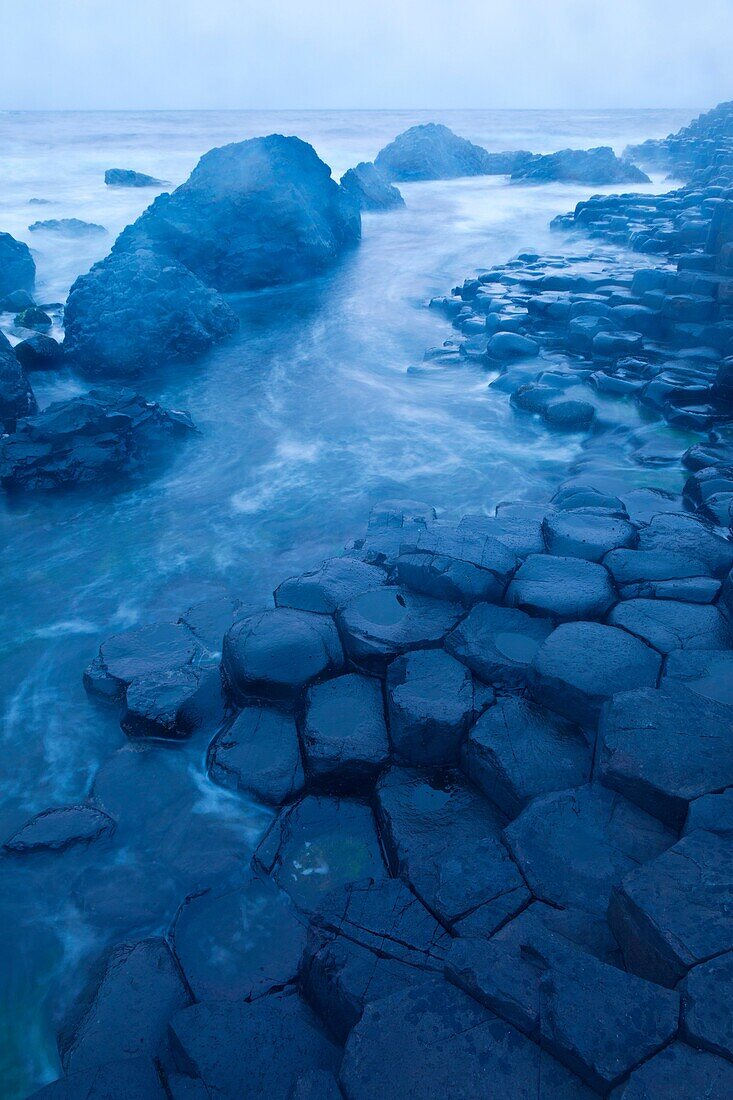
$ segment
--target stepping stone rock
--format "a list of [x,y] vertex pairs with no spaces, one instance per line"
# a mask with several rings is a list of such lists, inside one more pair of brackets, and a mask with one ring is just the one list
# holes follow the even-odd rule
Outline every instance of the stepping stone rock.
[[679,1017],[679,995],[602,962],[547,930],[529,910],[510,922],[491,939],[460,939],[454,942],[446,960],[446,976],[460,988],[542,1046],[603,1095],[638,1064],[651,1056],[676,1034]]
[[439,778],[428,772],[391,768],[377,785],[377,812],[382,838],[392,870],[407,882],[427,908],[445,924],[450,925],[480,906],[490,903],[498,923],[522,908],[529,898],[525,885],[501,840],[502,821],[497,811],[455,771]]
[[138,1057],[110,1063],[77,1073],[53,1082],[34,1093],[29,1100],[133,1100],[167,1100],[168,1095],[161,1082],[155,1062],[150,1057]]
[[620,547],[631,547],[635,545],[638,535],[636,527],[626,520],[612,516],[589,515],[583,512],[562,511],[548,514],[543,522],[543,531],[548,553],[555,556],[575,557],[599,563],[607,552]]
[[474,536],[481,533],[494,538],[519,558],[524,558],[531,554],[544,552],[544,540],[542,535],[541,524],[545,509],[540,509],[541,514],[536,515],[520,509],[518,505],[497,506],[496,516],[472,515],[464,516],[458,526],[458,530]]
[[733,543],[717,534],[705,523],[687,514],[676,515],[663,513],[653,517],[648,526],[640,530],[639,539],[639,549],[678,553],[684,554],[703,563],[709,573],[715,576],[722,576],[733,567]]
[[301,732],[301,737],[308,775],[311,781],[335,791],[357,790],[372,784],[389,757],[389,745],[384,713],[384,702],[381,681],[356,674],[347,674],[314,686],[309,690]]
[[733,708],[702,697],[677,684],[668,683],[661,689],[646,688],[616,694],[603,710],[599,727],[596,772],[603,784],[619,792],[673,829],[681,829],[692,800],[733,785]]
[[21,853],[36,851],[63,851],[76,844],[87,843],[111,835],[115,828],[115,821],[105,813],[91,806],[80,805],[47,810],[35,815],[10,837],[3,846],[6,851]]
[[62,1027],[59,1037],[59,1049],[64,1072],[75,1073],[122,1059],[140,1056],[154,1057],[165,1034],[168,1019],[191,1003],[191,998],[166,941],[157,937],[117,945],[94,969],[91,983]]
[[696,829],[703,829],[710,832],[725,834],[733,833],[733,787],[718,793],[706,795],[691,802],[682,835],[688,835]]
[[214,888],[186,899],[175,917],[171,934],[175,955],[196,1001],[251,1001],[295,981],[306,938],[306,929],[297,916],[289,899],[271,881],[253,876],[243,885]]
[[537,797],[504,832],[507,843],[535,897],[554,905],[581,909],[605,917],[611,890],[633,868],[656,857],[673,843],[674,835],[659,822],[619,795],[595,784]]
[[682,995],[683,1033],[692,1045],[710,1050],[714,1053],[733,1061],[733,950],[693,968],[688,974],[681,986]]
[[58,368],[63,357],[63,350],[59,343],[47,335],[38,333],[17,344],[13,349],[18,360],[25,371],[54,370]]
[[275,605],[324,614],[332,614],[344,607],[350,600],[365,592],[383,586],[385,579],[384,571],[355,558],[339,557],[326,560],[317,569],[289,579],[281,583],[274,592]]
[[561,399],[557,398],[544,403],[540,413],[544,421],[552,427],[569,431],[584,431],[588,429],[595,419],[596,409],[590,402],[573,399]]
[[343,667],[343,654],[335,626],[329,617],[282,607],[278,607],[241,618],[228,630],[224,638],[222,656],[222,674],[225,682],[235,697],[260,696],[270,698],[293,699],[313,681],[323,676],[337,672]]
[[531,693],[536,701],[586,729],[595,728],[603,703],[617,692],[656,685],[661,667],[661,657],[653,649],[624,631],[597,623],[581,622],[562,624],[542,643],[534,659],[529,680]]
[[344,1100],[335,1077],[331,1072],[323,1070],[313,1070],[299,1075],[289,1095],[289,1100]]
[[553,624],[549,619],[534,618],[516,609],[479,604],[469,614],[446,638],[445,647],[448,653],[467,666],[485,682],[505,688],[520,688],[525,684],[528,670],[541,644],[553,632]]
[[462,765],[467,775],[511,821],[537,795],[581,785],[589,779],[591,764],[591,749],[578,728],[523,698],[508,696],[499,699],[496,704],[483,714],[471,730],[463,750]]
[[313,1012],[294,992],[272,994],[251,1003],[227,1002],[196,1004],[174,1016],[169,1025],[169,1044],[175,1066],[182,1072],[203,1082],[209,1097],[233,1098],[247,1096],[266,1097],[270,1100],[288,1100],[300,1074],[312,1070],[337,1071],[340,1059],[340,1050],[321,1029]]
[[398,658],[389,665],[387,677],[387,700],[391,741],[396,755],[401,762],[417,766],[446,765],[457,761],[460,749],[474,714],[474,698],[473,683],[470,671],[443,650],[416,650]]
[[694,966],[733,948],[733,848],[729,835],[722,836],[697,829],[652,861],[630,872],[614,889],[608,915],[610,925],[623,953],[627,967],[641,976],[671,988]]
[[558,620],[597,619],[605,615],[616,601],[616,596],[607,570],[597,563],[576,558],[547,555],[530,555],[519,569],[509,585],[506,598],[508,604],[532,614],[550,616]]
[[709,576],[706,565],[681,553],[616,549],[607,554],[602,562],[610,572],[622,598],[628,600],[639,598],[678,600],[694,603],[711,603],[720,589],[720,582]]
[[645,599],[625,600],[615,606],[608,617],[609,623],[622,628],[646,642],[661,653],[667,654],[677,649],[712,650],[731,648],[733,644],[733,634],[728,623],[716,607],[705,604],[693,604],[671,600]]
[[390,659],[412,649],[437,646],[464,612],[460,606],[416,594],[404,588],[383,587],[363,594],[351,601],[338,613],[337,621],[345,652],[353,664],[368,671],[382,673]]
[[125,697],[125,708],[119,724],[130,738],[157,738],[178,740],[188,737],[207,722],[214,723],[216,718],[223,715],[223,703],[220,673],[218,667],[189,665],[175,669],[163,670],[136,679],[128,685]]
[[490,358],[504,361],[509,360],[535,357],[539,355],[540,346],[536,340],[513,332],[498,332],[488,341],[488,353]]
[[296,726],[292,717],[270,708],[245,707],[228,730],[218,735],[209,750],[209,774],[214,781],[225,787],[241,791],[267,804],[278,806],[297,797],[302,791],[305,781]]
[[733,1091],[733,1064],[706,1051],[699,1051],[681,1042],[675,1042],[635,1070],[627,1081],[611,1093],[611,1100],[654,1100],[674,1097],[674,1100],[711,1100],[731,1095]]
[[590,1100],[594,1094],[577,1078],[537,1045],[457,988],[435,978],[367,1006],[361,1019],[348,1037],[339,1079],[347,1100],[446,1100],[474,1100],[478,1097],[495,1095],[505,1100]]
[[372,813],[368,806],[355,800],[309,796],[287,809],[283,810],[273,823],[255,852],[255,862],[267,873],[272,875],[279,886],[289,894],[299,909],[311,912],[320,906],[323,898],[337,887],[366,878],[380,879],[387,876]]
[[396,566],[397,580],[411,589],[436,598],[456,602],[469,606],[481,601],[500,602],[509,580],[517,565],[516,555],[497,538],[479,531],[474,534],[460,525],[453,527],[432,526],[415,531],[414,537],[404,539]]
[[126,690],[134,680],[151,676],[189,665],[202,655],[202,647],[184,624],[157,623],[111,636],[101,644],[98,655],[87,668],[84,675],[84,685],[89,693],[114,702],[124,701]]

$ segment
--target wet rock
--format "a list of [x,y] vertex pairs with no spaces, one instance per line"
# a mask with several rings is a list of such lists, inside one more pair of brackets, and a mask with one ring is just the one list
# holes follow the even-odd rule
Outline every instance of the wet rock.
[[717,607],[706,604],[692,604],[680,601],[655,599],[633,599],[620,602],[610,613],[607,620],[614,626],[620,627],[651,645],[661,653],[665,654],[677,649],[710,650],[729,648],[733,647],[733,634],[729,625]]
[[289,1100],[342,1100],[342,1094],[338,1086],[335,1076],[330,1071],[320,1070],[304,1072],[298,1076],[289,1095]]
[[517,565],[516,555],[499,539],[478,529],[474,533],[462,523],[458,525],[433,525],[415,531],[413,537],[405,534],[395,571],[397,579],[411,589],[440,599],[457,602],[470,606],[479,601],[500,602],[509,580]]
[[690,803],[695,799],[733,784],[733,711],[725,705],[702,697],[681,685],[667,684],[660,690],[646,689],[617,693],[604,709],[599,726],[596,773],[604,784],[620,792],[673,829],[679,830],[685,821]]
[[169,1026],[169,1042],[174,1063],[181,1072],[204,1082],[208,1096],[237,1097],[249,1094],[277,1100],[288,1100],[299,1075],[310,1070],[337,1071],[341,1052],[321,1029],[314,1014],[296,993],[276,993],[249,1003],[216,1002],[194,1005],[173,1017]]
[[681,986],[682,995],[683,1033],[692,1045],[705,1048],[733,1062],[733,952],[729,952],[693,968],[688,974]]
[[59,1037],[59,1048],[62,1064],[67,1074],[89,1069],[122,1059],[143,1056],[154,1057],[165,1034],[169,1017],[191,1004],[191,998],[166,941],[157,937],[116,945],[93,970],[90,983],[61,1029]]
[[289,898],[269,880],[251,876],[243,885],[215,887],[186,899],[176,915],[171,932],[173,950],[195,1000],[211,1002],[254,1000],[294,982],[306,938],[306,929],[294,910]]
[[273,698],[292,699],[319,677],[339,671],[343,665],[343,653],[336,628],[332,620],[326,616],[280,607],[239,618],[224,636],[222,655],[222,675],[227,686],[235,697],[259,696]]
[[547,555],[531,555],[522,564],[509,585],[506,597],[507,603],[531,614],[551,616],[560,620],[593,619],[602,617],[617,600],[607,569],[596,563],[576,558]]
[[24,310],[17,315],[14,320],[16,327],[28,329],[41,330],[50,328],[53,323],[51,318],[46,311],[36,306],[32,306]]
[[167,1094],[161,1082],[157,1068],[153,1060],[147,1057],[138,1057],[94,1067],[55,1081],[34,1093],[31,1100],[96,1100],[132,1100],[167,1100]]
[[213,724],[223,713],[223,704],[220,673],[215,666],[188,666],[158,671],[150,675],[137,678],[126,688],[125,707],[120,722],[122,728],[130,738],[158,738],[178,740],[186,738],[208,722]]
[[733,922],[729,919],[733,900],[733,850],[729,836],[722,836],[698,828],[650,862],[631,871],[615,886],[609,906],[608,919],[629,969],[643,977],[671,988],[694,966],[733,948]]
[[675,1100],[699,1100],[704,1097],[726,1096],[733,1088],[733,1067],[729,1062],[706,1051],[699,1051],[681,1042],[675,1042],[633,1071],[628,1081],[613,1091],[611,1100],[650,1100],[657,1097],[675,1097]]
[[32,415],[37,409],[37,403],[31,387],[24,370],[6,338],[0,332],[0,430],[4,421],[6,427],[14,428],[17,418]]
[[591,763],[591,750],[584,737],[576,727],[522,698],[508,696],[498,699],[496,704],[484,713],[470,732],[462,753],[462,766],[468,776],[511,821],[537,795],[577,786],[589,780]]
[[590,184],[649,183],[649,177],[632,163],[619,159],[611,147],[604,146],[585,150],[566,149],[555,153],[535,156],[526,165],[516,168],[512,175],[512,183],[576,182]]
[[641,333],[616,331],[612,333],[608,332],[600,332],[593,338],[592,347],[594,357],[602,359],[617,359],[624,356],[634,356],[643,351],[643,338]]
[[215,585],[210,596],[199,601],[187,609],[179,618],[178,622],[186,626],[200,643],[210,658],[220,658],[223,635],[232,623],[235,616],[242,606],[241,600],[226,590]]
[[511,922],[490,940],[460,939],[453,945],[446,961],[446,975],[460,988],[544,1047],[597,1091],[604,1095],[638,1064],[658,1051],[678,1030],[679,996],[598,960],[548,931],[529,909]]
[[446,1097],[467,1100],[486,1094],[487,1087],[506,1100],[525,1100],[540,1096],[545,1100],[589,1100],[593,1093],[546,1052],[460,990],[437,978],[367,1006],[347,1042],[340,1074],[341,1087],[348,1100],[370,1100],[377,1095],[387,1100],[442,1100]]
[[276,606],[326,614],[332,614],[344,607],[350,600],[366,592],[384,585],[385,573],[380,569],[354,558],[340,557],[326,560],[317,569],[283,581],[275,591],[274,598]]
[[655,858],[673,843],[674,835],[659,822],[622,797],[598,785],[594,784],[537,797],[505,831],[505,838],[532,891],[537,898],[554,905],[581,909],[604,917],[612,888],[639,864]]
[[299,796],[304,786],[305,780],[296,725],[291,716],[270,708],[251,706],[243,709],[229,728],[217,736],[209,749],[209,773],[214,781],[228,788],[238,790],[268,804],[278,806]]
[[528,506],[521,502],[517,505],[511,504],[497,505],[495,516],[473,515],[465,515],[458,525],[458,530],[474,537],[479,534],[493,538],[503,545],[518,558],[524,558],[533,553],[541,553],[545,550],[541,529],[541,521],[543,514],[536,514],[526,510]]
[[36,268],[28,246],[24,243],[17,240],[8,233],[0,231],[0,300],[20,290],[31,291],[34,287]]
[[347,656],[355,666],[377,673],[382,672],[390,659],[412,649],[437,646],[453,627],[464,611],[460,606],[420,595],[403,588],[383,587],[358,596],[350,601],[337,615],[338,628]]
[[3,846],[6,851],[22,853],[34,851],[61,851],[80,843],[87,843],[111,835],[115,828],[114,820],[99,810],[86,804],[46,810],[34,816],[10,837]]
[[648,526],[640,530],[639,541],[639,549],[678,553],[682,553],[704,563],[710,573],[715,576],[721,576],[733,566],[733,543],[717,534],[705,523],[688,515],[660,514],[652,518]]
[[361,231],[359,210],[332,178],[329,167],[321,161],[311,146],[297,138],[273,134],[212,149],[202,157],[186,182],[169,194],[160,195],[136,222],[123,231],[114,247],[114,255],[147,248],[162,258],[184,265],[196,278],[220,291],[235,292],[309,278],[334,265],[346,247],[359,241]]
[[468,669],[442,650],[417,650],[398,658],[389,665],[387,676],[387,700],[391,743],[400,762],[418,766],[445,765],[457,761],[460,748],[474,714],[474,695],[472,678]]
[[46,335],[39,333],[17,344],[14,349],[15,354],[23,369],[27,371],[57,369],[63,356],[62,348],[55,340]]
[[709,576],[706,565],[682,553],[647,550],[615,549],[603,557],[603,564],[610,572],[622,598],[628,600],[640,598],[679,600],[692,603],[707,603],[713,600],[720,588],[720,582]]
[[309,796],[292,806],[280,812],[255,852],[255,861],[264,870],[291,896],[299,909],[311,912],[319,906],[326,895],[338,887],[370,877],[376,880],[386,876],[373,816],[368,806],[355,800]]
[[441,124],[429,123],[411,127],[382,149],[375,159],[375,165],[388,179],[399,181],[450,179],[459,177],[485,174],[490,171],[490,155],[486,150],[455,134],[447,127]]
[[595,418],[596,413],[593,405],[587,401],[568,399],[556,399],[549,401],[543,405],[541,412],[542,417],[550,426],[565,430],[580,431],[587,430]]
[[119,169],[109,169],[105,171],[105,184],[109,186],[130,187],[161,187],[166,185],[167,181],[160,180],[148,175],[133,170]]
[[361,211],[380,211],[404,207],[404,200],[398,188],[394,187],[378,168],[372,162],[361,162],[342,176],[340,183],[341,190],[353,200]]
[[455,772],[439,779],[427,772],[392,767],[377,785],[377,812],[382,838],[392,869],[409,884],[426,907],[444,923],[450,925],[480,906],[490,904],[498,922],[521,909],[529,898],[523,880],[501,841],[502,819],[497,810]]
[[357,790],[372,784],[389,757],[389,745],[384,713],[384,700],[380,681],[355,674],[347,674],[314,686],[309,690],[301,732],[302,743],[309,779],[333,791]]
[[542,643],[534,659],[529,680],[531,693],[535,700],[585,728],[595,728],[602,704],[617,692],[630,690],[639,687],[655,687],[661,668],[661,658],[653,649],[624,631],[596,623],[581,622],[562,624]]
[[539,353],[539,344],[533,339],[517,333],[503,331],[505,332],[498,332],[489,339],[487,350],[490,358],[501,361],[536,357]]
[[153,676],[171,669],[187,666],[202,655],[202,648],[193,635],[184,624],[156,623],[112,635],[101,644],[98,655],[87,668],[84,674],[84,685],[89,693],[110,701],[122,701],[129,686],[133,681]]
[[548,553],[557,556],[577,557],[594,562],[600,562],[606,553],[621,547],[633,547],[636,543],[638,536],[636,527],[627,520],[613,516],[601,515],[591,515],[581,512],[561,511],[548,514],[543,522],[543,531]]
[[186,268],[172,259],[159,256],[149,249],[141,248],[125,252],[115,252],[93,266],[88,273],[79,277],[71,287],[64,314],[65,338],[63,349],[75,368],[92,377],[135,377],[180,361],[190,361],[210,349],[212,345],[230,335],[238,327],[238,319],[224,300],[214,291],[208,289]]
[[516,609],[480,604],[446,637],[445,649],[487,683],[506,688],[516,688],[524,685],[530,665],[542,643],[554,629],[551,620],[532,617]]
[[687,835],[697,829],[701,829],[722,834],[733,833],[733,787],[721,792],[704,796],[691,802],[682,835]]
[[74,218],[64,218],[62,219],[51,219],[33,222],[28,228],[33,232],[44,231],[77,238],[106,234],[107,230],[101,225]]

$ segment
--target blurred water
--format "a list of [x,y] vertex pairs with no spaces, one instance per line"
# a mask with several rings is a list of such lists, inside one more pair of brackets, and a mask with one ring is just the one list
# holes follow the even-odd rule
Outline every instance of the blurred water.
[[[167,468],[144,485],[70,496],[0,501],[2,600],[0,604],[0,738],[2,749],[0,840],[35,810],[84,798],[99,763],[125,742],[116,720],[88,703],[80,676],[103,636],[142,620],[173,617],[218,582],[253,602],[264,600],[283,576],[311,566],[361,533],[371,505],[381,497],[402,496],[430,500],[455,512],[482,510],[507,497],[542,496],[559,481],[581,446],[576,438],[548,434],[539,424],[512,414],[505,395],[488,389],[486,370],[473,364],[450,369],[421,363],[424,349],[449,337],[450,328],[424,304],[474,270],[502,261],[521,248],[556,249],[546,223],[589,193],[574,186],[510,187],[500,178],[405,185],[406,210],[364,217],[364,242],[335,271],[309,284],[234,299],[243,322],[239,334],[203,361],[140,381],[145,395],[190,411],[202,435],[176,452]],[[115,234],[148,204],[155,192],[105,188],[106,167],[134,168],[179,184],[207,148],[264,132],[294,133],[312,142],[337,176],[416,121],[438,120],[491,149],[526,148],[537,151],[631,142],[662,135],[689,121],[692,112],[344,112],[7,113],[0,115],[0,227],[31,243],[38,263],[38,300],[62,302],[74,277],[107,252]],[[40,859],[25,869],[6,859],[0,906],[9,931],[0,953],[5,1019],[13,1022],[0,1049],[2,1096],[20,1097],[55,1072],[54,1019],[98,942],[69,896],[68,870]],[[220,796],[201,776],[204,745],[192,745],[185,760],[208,795],[198,813],[228,819],[250,847],[268,817],[258,807]],[[109,238],[74,241],[26,231],[31,220],[74,216],[105,225]],[[41,405],[86,388],[69,373],[34,382]],[[106,857],[89,852],[87,874],[100,874]],[[151,858],[143,835],[136,840],[135,858]],[[12,339],[19,338],[8,315],[0,318]],[[47,199],[49,205],[28,205],[31,197]]]

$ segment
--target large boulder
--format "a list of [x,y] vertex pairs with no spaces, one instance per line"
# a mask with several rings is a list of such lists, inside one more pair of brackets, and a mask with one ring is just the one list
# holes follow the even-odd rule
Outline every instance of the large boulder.
[[36,270],[35,265],[29,249],[26,244],[15,239],[10,233],[0,232],[0,299],[10,295],[19,290],[30,291],[34,286]]
[[388,179],[400,181],[448,179],[486,174],[492,171],[490,157],[486,150],[455,134],[443,124],[429,123],[414,126],[399,135],[379,152],[374,162],[376,166]]
[[17,418],[31,415],[37,411],[37,403],[31,387],[24,370],[5,336],[0,332],[0,429],[3,422],[12,426]]
[[76,368],[90,376],[135,376],[172,362],[193,359],[233,332],[239,324],[235,314],[218,294],[204,286],[194,275],[174,259],[142,247],[112,253],[76,280],[71,289],[66,306],[64,351]]
[[650,179],[644,172],[629,162],[618,158],[610,147],[603,146],[587,150],[567,149],[551,154],[537,156],[517,166],[511,175],[512,182],[539,183],[556,181],[595,184],[636,183],[649,183]]
[[361,211],[381,211],[405,206],[404,200],[399,190],[370,162],[361,162],[345,173],[340,182],[341,190],[351,198]]
[[322,272],[338,259],[344,248],[360,238],[360,214],[352,200],[342,192],[312,147],[299,139],[275,134],[213,149],[203,156],[187,181],[171,193],[159,196],[137,221],[123,231],[112,249],[116,255],[143,247],[182,264],[204,283],[223,291],[238,291],[297,281]]

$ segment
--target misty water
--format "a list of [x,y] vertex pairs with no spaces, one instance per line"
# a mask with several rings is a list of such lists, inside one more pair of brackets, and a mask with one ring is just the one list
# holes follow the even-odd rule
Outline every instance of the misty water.
[[[264,603],[278,581],[339,551],[363,531],[371,505],[389,496],[427,500],[455,514],[490,510],[502,498],[545,498],[572,465],[583,443],[577,436],[549,434],[538,421],[513,414],[505,394],[489,388],[486,368],[467,362],[456,368],[422,362],[424,349],[451,337],[450,326],[425,303],[476,270],[504,261],[520,249],[559,250],[547,222],[591,193],[577,186],[516,187],[497,177],[404,185],[405,210],[363,217],[363,243],[328,275],[312,282],[232,299],[242,319],[240,333],[202,361],[139,380],[139,391],[171,407],[188,409],[201,432],[146,481],[88,493],[1,499],[0,702],[2,839],[38,810],[84,799],[99,765],[126,742],[115,716],[86,699],[81,673],[106,635],[152,619],[170,619],[222,584],[253,604]],[[492,150],[523,147],[539,152],[609,143],[615,147],[673,131],[693,118],[693,110],[620,112],[7,113],[0,116],[0,226],[35,249],[39,302],[63,302],[72,280],[107,252],[117,232],[140,213],[155,193],[104,187],[107,167],[135,168],[178,184],[211,146],[275,131],[308,139],[337,176],[415,122],[437,120]],[[187,866],[174,866],[172,893],[150,909],[128,902],[127,891],[146,891],[151,875],[134,878],[140,866],[168,882],[166,860],[142,826],[113,861],[126,863],[117,909],[108,895],[92,906],[85,894],[100,898],[115,869],[106,850],[2,863],[0,891],[2,1018],[9,1023],[0,1051],[2,1096],[21,1097],[59,1072],[54,1038],[58,1020],[83,981],[91,959],[107,943],[164,929],[187,887]],[[211,827],[214,846],[227,829],[245,859],[270,817],[269,811],[210,785],[203,772],[206,737],[179,749],[156,748],[166,769],[173,753],[188,775],[197,827]],[[75,217],[105,225],[107,237],[71,240],[26,229],[35,219]],[[32,377],[41,406],[89,388],[71,373]],[[6,313],[0,323],[13,342],[22,337]],[[658,177],[648,190],[669,187]],[[629,469],[629,485],[644,471]]]

